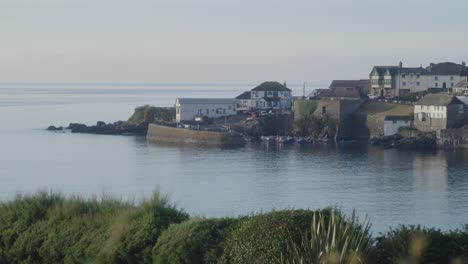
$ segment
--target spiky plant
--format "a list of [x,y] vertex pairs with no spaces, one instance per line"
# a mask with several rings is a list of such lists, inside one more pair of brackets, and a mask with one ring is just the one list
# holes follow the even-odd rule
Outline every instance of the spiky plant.
[[289,240],[287,253],[279,262],[291,264],[303,264],[308,263],[312,264],[327,263],[364,263],[368,255],[373,243],[370,230],[371,226],[367,216],[362,224],[359,224],[354,210],[350,219],[346,219],[340,212],[332,209],[314,213],[311,225],[310,230],[305,231],[300,239],[294,239],[293,237]]

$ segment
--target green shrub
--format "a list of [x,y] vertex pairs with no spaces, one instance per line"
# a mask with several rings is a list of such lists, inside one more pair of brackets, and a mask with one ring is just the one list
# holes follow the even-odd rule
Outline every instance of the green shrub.
[[365,220],[361,226],[358,222],[354,211],[351,218],[347,219],[339,212],[335,210],[325,210],[321,212],[314,213],[310,229],[303,233],[300,244],[290,238],[287,254],[283,257],[282,262],[287,263],[366,263],[373,241],[371,237],[369,220]]
[[0,260],[5,259],[10,263],[87,263],[92,262],[105,263],[132,263],[151,262],[151,251],[161,232],[171,224],[180,222],[188,218],[187,214],[178,210],[157,193],[152,199],[137,205],[106,198],[86,200],[74,197],[66,198],[58,194],[40,193],[32,196],[19,196],[11,202],[0,203]]
[[156,121],[173,122],[176,116],[176,111],[175,107],[156,107],[147,105],[136,107],[132,116],[128,120],[127,122],[134,125],[138,125],[142,123],[152,123]]
[[377,242],[375,246],[373,255],[376,262],[381,263],[396,263],[400,262],[423,263],[448,263],[457,260],[461,263],[468,261],[468,229],[445,232],[435,229],[429,229],[418,226],[402,226],[397,229],[392,229],[388,232],[377,238]]
[[216,263],[223,252],[223,245],[227,232],[239,221],[235,219],[193,219],[182,223],[173,225],[162,234],[153,250],[153,263],[195,263]]
[[291,238],[295,241],[299,241],[301,233],[309,227],[313,216],[313,212],[306,210],[289,210],[285,211],[278,211],[242,218],[237,226],[231,233],[227,239],[225,248],[222,259],[222,263],[268,263],[274,260],[278,261],[286,254],[288,242]]

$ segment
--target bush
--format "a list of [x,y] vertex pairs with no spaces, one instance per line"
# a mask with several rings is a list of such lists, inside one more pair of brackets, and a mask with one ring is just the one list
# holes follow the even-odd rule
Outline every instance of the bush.
[[224,252],[221,261],[223,263],[270,263],[274,260],[279,261],[287,252],[287,243],[291,237],[294,241],[299,241],[301,233],[309,227],[313,216],[313,212],[306,210],[289,210],[287,211],[279,211],[242,218],[237,226],[227,238]]
[[153,250],[153,263],[216,263],[223,252],[223,245],[226,234],[238,221],[234,219],[193,219],[182,223],[173,225],[162,234]]
[[435,229],[429,229],[418,226],[402,226],[397,229],[392,229],[378,238],[375,247],[373,255],[376,262],[381,263],[395,263],[404,261],[408,261],[412,263],[448,263],[457,260],[461,263],[468,261],[468,229],[445,232]]
[[175,107],[155,107],[153,106],[145,105],[136,108],[132,116],[128,120],[127,122],[134,125],[138,125],[142,123],[152,123],[156,121],[171,122],[175,120],[176,115],[176,111]]
[[180,222],[188,218],[187,214],[178,210],[173,206],[168,204],[167,200],[156,193],[152,199],[137,205],[104,198],[100,200],[94,199],[86,200],[74,197],[66,198],[58,194],[40,193],[32,196],[19,196],[11,202],[0,203],[0,260],[6,259],[8,263],[81,263],[85,262],[136,263],[151,261],[151,251],[161,232],[172,223]]
[[287,253],[281,261],[285,263],[366,263],[373,241],[371,237],[369,220],[365,220],[362,225],[358,223],[355,212],[348,220],[339,212],[335,210],[324,210],[326,211],[314,213],[313,219],[309,230],[304,233],[300,242],[290,240]]

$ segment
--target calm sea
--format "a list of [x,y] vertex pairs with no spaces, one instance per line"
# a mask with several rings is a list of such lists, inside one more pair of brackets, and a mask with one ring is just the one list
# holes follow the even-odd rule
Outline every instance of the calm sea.
[[[49,124],[66,125],[70,122],[93,124],[97,121],[114,121],[128,118],[136,106],[145,104],[172,106],[176,97],[232,97],[252,87],[251,85],[136,85],[48,84],[36,85],[2,84],[0,90],[0,199],[9,200],[19,193],[32,193],[42,190],[52,190],[69,195],[94,196],[109,195],[123,199],[138,200],[158,188],[180,207],[192,214],[200,216],[231,216],[274,209],[293,208],[322,208],[328,206],[337,206],[349,213],[355,207],[361,216],[369,214],[376,233],[401,224],[418,224],[445,229],[461,227],[468,222],[468,153],[464,151],[441,151],[434,153],[419,153],[391,150],[383,150],[363,144],[339,145],[290,145],[282,146],[255,144],[236,149],[228,149],[164,146],[148,143],[145,138],[129,136],[106,136],[49,132],[44,130]],[[295,95],[302,94],[302,88],[295,87]]]

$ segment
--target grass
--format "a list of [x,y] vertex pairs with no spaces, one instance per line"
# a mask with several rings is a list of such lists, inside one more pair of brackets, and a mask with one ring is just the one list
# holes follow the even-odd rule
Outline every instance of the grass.
[[383,116],[392,115],[406,116],[413,115],[414,111],[414,106],[412,105],[407,105],[397,104],[378,102],[370,102],[370,101],[363,104],[358,111],[358,112],[365,113],[369,115],[379,115]]
[[358,221],[355,212],[349,217],[333,209],[315,211],[305,210],[284,210],[231,218],[193,218],[169,202],[167,198],[155,192],[153,196],[138,203],[132,203],[105,197],[101,198],[83,199],[79,197],[68,197],[55,193],[42,192],[32,195],[21,195],[10,201],[0,202],[0,263],[290,263],[468,263],[468,228],[446,232],[414,226],[402,226],[371,238],[369,220]]

